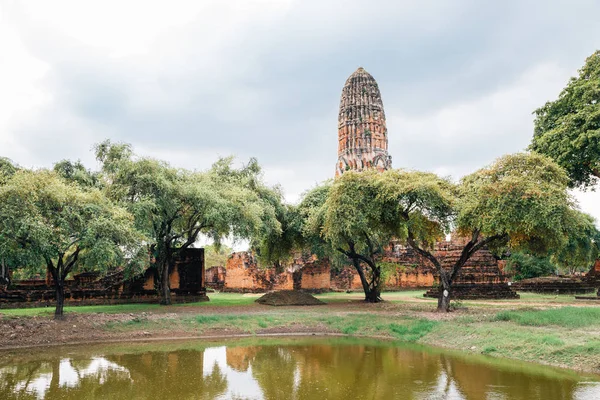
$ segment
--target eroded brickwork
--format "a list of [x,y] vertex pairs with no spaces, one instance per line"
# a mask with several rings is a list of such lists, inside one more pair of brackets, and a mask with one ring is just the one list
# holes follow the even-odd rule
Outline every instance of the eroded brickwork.
[[[130,280],[126,279],[121,268],[103,277],[96,273],[84,273],[76,275],[65,282],[65,304],[108,304],[157,301],[159,297],[156,288],[156,270],[150,267],[142,275]],[[169,275],[170,284],[174,302],[190,300],[192,301],[207,300],[204,285],[204,254],[203,249],[187,249],[179,255]],[[19,306],[49,306],[53,305],[55,297],[54,283],[50,275],[46,279],[28,280],[13,282],[10,287],[0,288],[0,305],[4,307]]]
[[227,261],[226,268],[226,277],[223,291],[242,292],[262,292],[272,290],[294,290],[293,272],[290,270],[286,270],[279,272],[274,268],[260,268],[254,255],[250,252],[238,252],[230,255]]
[[391,168],[391,158],[388,153],[388,139],[384,108],[378,84],[372,76],[362,68],[358,68],[347,80],[342,91],[338,120],[338,159],[336,167],[336,177],[347,170],[355,170],[359,171],[370,168],[374,168],[381,171]]

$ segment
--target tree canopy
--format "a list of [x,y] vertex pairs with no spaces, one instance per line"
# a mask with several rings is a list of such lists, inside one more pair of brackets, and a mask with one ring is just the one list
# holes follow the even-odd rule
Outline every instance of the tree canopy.
[[[348,171],[331,183],[314,189],[306,194],[299,207],[300,216],[305,215],[304,236],[308,243],[318,243],[325,252],[344,254],[353,264],[361,278],[367,301],[378,301],[381,272],[378,262],[383,249],[393,239],[403,241],[434,265],[440,277],[440,298],[438,304],[440,310],[448,311],[452,285],[461,269],[473,254],[485,247],[496,248],[507,246],[512,250],[547,255],[553,250],[564,246],[574,226],[582,226],[578,221],[581,217],[567,191],[568,178],[563,169],[547,157],[539,154],[521,153],[502,157],[489,166],[465,177],[457,184],[430,173],[399,170],[354,172]],[[433,251],[434,244],[452,231],[467,238],[460,256],[450,269],[445,269]],[[365,274],[363,265],[369,273]]]
[[171,304],[168,274],[174,263],[175,258],[180,251],[194,245],[200,234],[210,237],[218,244],[223,237],[251,238],[260,230],[281,230],[272,205],[260,198],[257,188],[262,188],[260,168],[254,159],[241,168],[233,168],[232,158],[219,160],[209,171],[200,172],[177,169],[164,162],[149,158],[137,158],[129,145],[104,143],[97,146],[97,157],[103,164],[103,170],[109,183],[108,188],[111,197],[129,209],[135,217],[137,227],[150,238],[149,246],[159,273],[163,304]]
[[139,250],[143,237],[134,229],[133,218],[125,209],[114,204],[97,189],[82,190],[78,185],[67,183],[54,172],[21,170],[15,173],[0,189],[0,251],[23,266],[44,264],[52,276],[56,288],[57,298],[56,317],[62,316],[64,295],[64,281],[70,273],[83,265],[90,265],[97,269],[105,269],[125,265],[131,268],[142,265],[145,252]]
[[600,177],[600,51],[596,51],[586,60],[585,64],[579,71],[579,75],[570,79],[567,85],[560,94],[557,100],[549,102],[535,111],[535,126],[531,149],[551,157],[568,172],[572,187],[589,187],[595,185]]

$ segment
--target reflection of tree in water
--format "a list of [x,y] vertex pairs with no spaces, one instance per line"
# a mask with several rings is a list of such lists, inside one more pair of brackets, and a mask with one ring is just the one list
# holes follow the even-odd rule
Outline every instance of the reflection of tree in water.
[[419,386],[428,387],[435,382],[439,373],[439,365],[436,358],[424,353],[403,350],[398,348],[373,347],[369,346],[340,346],[332,347],[325,346],[306,349],[306,357],[303,361],[303,366],[297,399],[317,398],[324,395],[331,398],[343,398],[392,399],[397,398],[410,399],[415,388],[415,381],[419,381]]
[[295,374],[297,362],[293,354],[293,347],[263,346],[257,351],[251,362],[253,376],[257,381],[263,392],[265,400],[282,399],[289,399],[294,391]]
[[[73,367],[68,359],[55,358],[49,361],[41,361],[16,364],[13,368],[0,368],[0,399],[37,399],[38,396],[47,400],[62,399],[88,399],[107,398],[107,394],[113,391],[117,392],[130,385],[129,375],[126,371],[113,369],[99,369],[93,372],[85,371],[85,375],[80,369],[72,368],[75,373],[61,376],[61,363]],[[111,398],[121,398],[117,396]]]
[[[412,390],[415,386],[415,381],[419,381],[424,391],[435,385],[440,372],[438,358],[424,353],[403,350],[396,348],[381,348],[377,347],[313,345],[309,346],[299,346],[247,348],[252,356],[245,359],[251,364],[253,376],[260,385],[265,399],[282,399],[359,398],[378,399],[410,398]],[[238,358],[243,349],[237,348]]]
[[[228,387],[227,376],[235,377],[240,373],[251,374],[265,399],[409,399],[413,398],[442,399],[455,396],[466,399],[496,398],[527,399],[534,398],[555,399],[574,398],[578,385],[578,380],[517,370],[508,366],[487,366],[467,359],[400,348],[352,345],[334,346],[316,345],[233,347],[227,349],[227,367],[222,372],[217,361],[205,374],[204,351],[151,352],[140,354],[123,354],[83,360],[54,359],[25,363],[11,363],[0,367],[0,399],[37,399],[36,386],[47,400],[69,399],[211,399],[226,395]],[[232,388],[241,382],[231,381]]]
[[166,399],[170,398],[185,399],[212,399],[224,393],[227,388],[227,380],[216,363],[208,376],[203,376],[203,351],[187,350],[174,352],[152,352],[139,355],[135,354],[129,354],[106,357],[128,369],[135,386],[134,396],[129,398],[161,398]]
[[[90,361],[81,361],[71,362],[70,366],[75,373],[70,376],[61,376],[61,362],[69,362],[58,358],[52,360],[20,364],[0,369],[0,399],[37,399],[34,385],[37,380],[47,387],[42,389],[43,398],[47,400],[64,399],[109,399],[113,400],[162,398],[193,399],[212,399],[224,393],[227,388],[227,380],[216,364],[210,374],[203,376],[203,351],[180,351],[169,353],[151,353],[108,356],[104,359],[112,361],[119,369],[99,368],[95,371],[81,372],[90,368]],[[65,378],[70,383],[64,384]]]
[[578,386],[577,381],[529,373],[520,373],[516,369],[482,367],[482,364],[470,363],[462,359],[440,355],[441,362],[451,378],[466,400],[485,398],[492,391],[500,398],[505,398],[519,400],[525,400],[537,398],[544,399],[572,399]]
[[5,399],[17,398],[25,400],[30,399],[37,399],[35,393],[28,392],[24,390],[32,381],[39,372],[42,365],[41,361],[36,363],[19,364],[8,366],[3,366],[0,370],[0,398]]

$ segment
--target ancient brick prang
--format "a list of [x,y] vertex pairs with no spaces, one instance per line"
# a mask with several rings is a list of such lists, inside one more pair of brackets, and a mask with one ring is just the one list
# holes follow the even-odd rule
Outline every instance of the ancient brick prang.
[[382,171],[391,168],[391,158],[388,153],[388,140],[384,109],[380,91],[377,83],[373,77],[361,67],[356,70],[347,80],[342,91],[338,120],[338,159],[336,167],[336,177],[347,170],[362,170],[372,168]]

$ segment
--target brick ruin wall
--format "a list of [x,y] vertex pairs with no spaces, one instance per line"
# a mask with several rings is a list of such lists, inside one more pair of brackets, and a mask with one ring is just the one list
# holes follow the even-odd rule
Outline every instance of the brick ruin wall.
[[260,268],[255,256],[249,252],[238,252],[230,255],[227,261],[226,268],[226,277],[223,290],[231,292],[263,292],[269,290],[292,290],[294,287],[293,272],[288,270],[277,272],[275,268]]
[[[246,292],[260,292],[284,289],[302,289],[308,291],[362,291],[360,279],[353,266],[347,266],[340,269],[332,269],[328,260],[318,260],[314,257],[299,257],[278,273],[275,268],[259,268],[254,256],[248,252],[232,253],[227,262],[223,286],[225,291]],[[391,270],[386,270],[385,290],[391,291],[412,288],[430,288],[437,285],[438,280],[436,272],[430,262],[417,254],[411,249],[392,242],[386,250],[382,261],[389,265],[398,265]],[[475,253],[463,268],[456,281],[457,284],[470,285],[507,285],[507,277],[503,274],[501,263],[485,248]],[[463,238],[438,243],[434,250],[435,255],[441,259],[443,267],[450,268],[460,255],[465,243]]]
[[[149,268],[141,275],[132,279],[126,279],[122,269],[118,269],[105,276],[95,273],[83,273],[75,275],[65,281],[65,304],[69,305],[116,304],[125,303],[156,302],[159,298],[156,286],[156,269]],[[176,262],[169,275],[170,283],[174,302],[183,301],[198,301],[207,299],[205,294],[204,257],[203,249],[187,249]],[[47,275],[46,279],[38,279],[15,281],[9,286],[0,287],[0,308],[54,306],[55,296],[54,282],[51,277]]]

